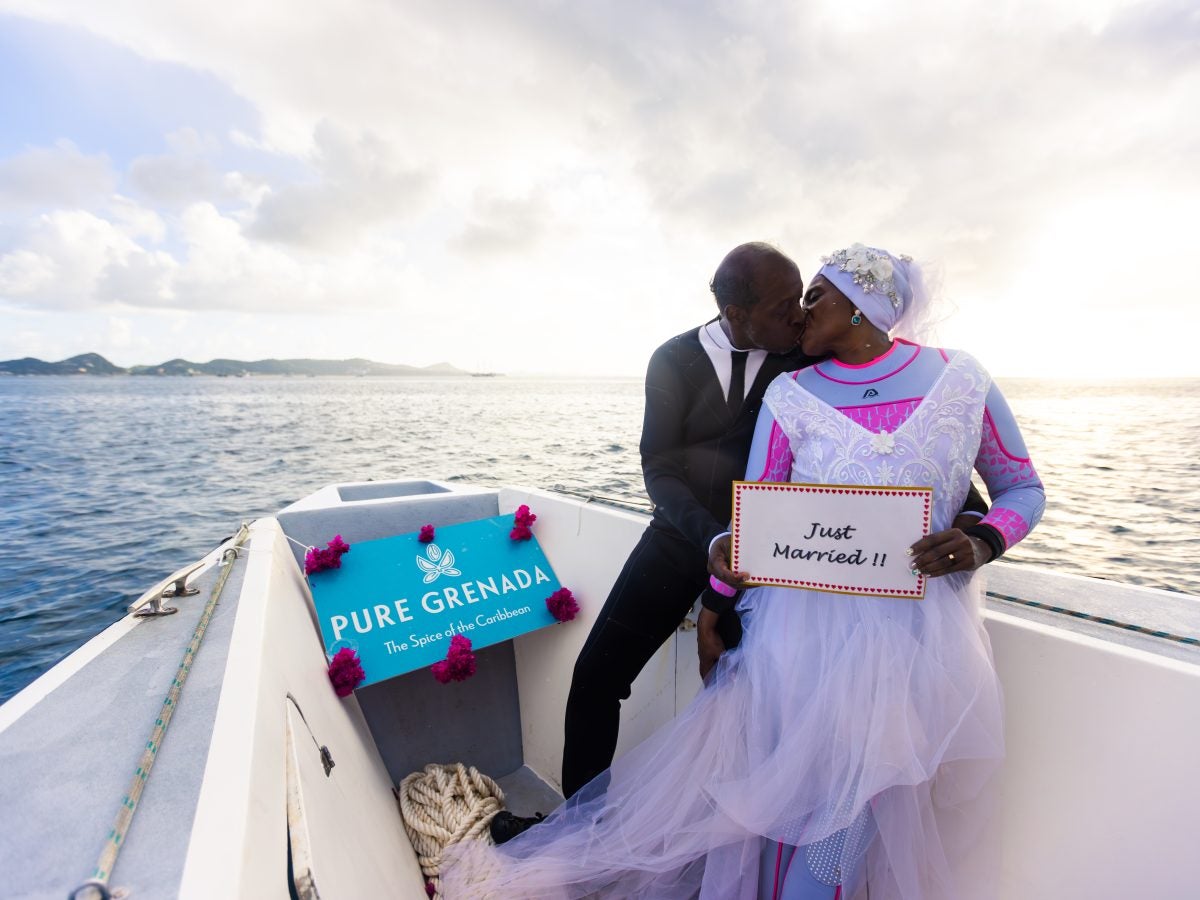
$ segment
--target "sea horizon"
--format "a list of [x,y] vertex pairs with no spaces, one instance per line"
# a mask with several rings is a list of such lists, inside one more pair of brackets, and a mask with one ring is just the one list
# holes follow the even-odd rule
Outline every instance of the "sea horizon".
[[[299,377],[380,377],[425,378],[503,377],[561,379],[609,379],[644,378],[646,371],[620,372],[597,372],[522,370],[501,371],[467,368],[448,360],[425,364],[395,361],[384,361],[355,356],[349,357],[272,356],[247,359],[218,355],[206,361],[193,360],[181,355],[159,363],[131,363],[123,366],[98,351],[85,351],[57,360],[46,360],[31,355],[0,361],[0,366],[28,360],[50,365],[61,364],[84,357],[98,357],[118,368],[149,370],[176,362],[184,362],[205,366],[220,362],[247,365],[267,363],[361,363],[412,370],[401,373],[331,373],[309,374],[246,372],[244,377],[270,378]],[[989,368],[993,378],[1006,381],[1044,381],[1075,384],[1127,384],[1200,380],[1200,371],[1193,374],[1147,375],[1126,373],[1095,375],[1033,374],[1007,374],[1001,369]],[[11,373],[0,368],[0,377],[87,377],[114,378],[129,374],[140,377],[177,378],[230,377],[226,374],[173,372],[162,373],[146,371],[96,372],[43,372]],[[438,368],[454,369],[453,372],[424,371]]]

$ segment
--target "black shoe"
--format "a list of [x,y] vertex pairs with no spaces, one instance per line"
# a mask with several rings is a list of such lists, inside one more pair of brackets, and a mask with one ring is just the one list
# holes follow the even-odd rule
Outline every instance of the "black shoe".
[[500,845],[512,839],[545,819],[545,815],[539,812],[532,817],[518,817],[507,811],[501,811],[494,816],[490,823],[489,830],[494,843]]

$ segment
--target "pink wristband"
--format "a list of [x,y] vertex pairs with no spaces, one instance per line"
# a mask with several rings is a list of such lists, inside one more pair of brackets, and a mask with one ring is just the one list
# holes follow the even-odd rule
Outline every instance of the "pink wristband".
[[717,592],[726,597],[731,597],[737,594],[737,590],[721,581],[714,576],[710,576],[710,586]]

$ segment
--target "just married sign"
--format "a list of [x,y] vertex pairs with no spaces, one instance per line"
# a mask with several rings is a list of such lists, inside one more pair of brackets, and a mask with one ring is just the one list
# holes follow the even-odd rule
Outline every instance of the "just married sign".
[[346,646],[356,651],[366,675],[364,686],[437,663],[446,657],[452,636],[459,635],[469,638],[475,650],[557,622],[544,601],[561,586],[535,536],[527,540],[511,540],[512,514],[437,528],[433,542],[421,543],[417,533],[355,543],[338,568],[315,573],[309,578],[326,652],[330,656]]
[[753,482],[734,482],[731,568],[749,575],[750,584],[803,588],[818,591],[917,599],[924,597],[925,576],[912,574],[906,548],[930,532],[932,489],[927,487],[880,487]]

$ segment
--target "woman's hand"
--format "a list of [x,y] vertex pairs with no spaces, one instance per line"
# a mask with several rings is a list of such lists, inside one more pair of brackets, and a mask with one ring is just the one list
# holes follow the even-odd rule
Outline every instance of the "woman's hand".
[[706,681],[709,673],[725,650],[725,645],[717,630],[718,614],[706,608],[701,608],[697,621],[697,646],[699,661],[699,673],[701,678]]
[[710,549],[708,560],[708,570],[710,574],[727,585],[739,589],[745,586],[746,574],[734,572],[729,567],[731,540],[731,535],[722,535],[713,542]]
[[957,527],[925,536],[909,548],[912,569],[929,577],[939,577],[954,572],[973,571],[991,560],[991,550],[984,541],[966,534]]

